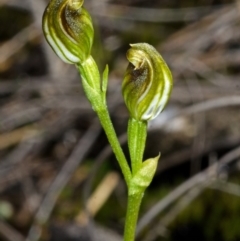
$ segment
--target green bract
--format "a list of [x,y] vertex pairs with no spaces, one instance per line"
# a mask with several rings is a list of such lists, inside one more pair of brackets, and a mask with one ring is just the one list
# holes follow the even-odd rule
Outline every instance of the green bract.
[[157,157],[148,159],[142,163],[140,168],[137,172],[133,177],[130,183],[129,191],[129,195],[133,195],[137,193],[143,193],[145,190],[150,184],[151,183],[157,168],[158,161],[160,156],[160,153]]
[[150,45],[146,43],[139,43],[137,44],[130,44],[131,48],[127,51],[127,58],[130,62],[127,68],[123,82],[122,87],[122,91],[125,102],[128,109],[132,118],[143,121],[147,121],[151,120],[157,116],[163,109],[167,103],[172,89],[173,82],[171,73],[168,67],[163,59],[156,49]]
[[82,7],[83,3],[83,0],[51,0],[44,13],[43,20],[43,31],[48,42],[57,55],[61,58],[64,62],[72,64],[76,64],[84,62],[90,54],[92,46],[94,34],[91,17],[87,11]]

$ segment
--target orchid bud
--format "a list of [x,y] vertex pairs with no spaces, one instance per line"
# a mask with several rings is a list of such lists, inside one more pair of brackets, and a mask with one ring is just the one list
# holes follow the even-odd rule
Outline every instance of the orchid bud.
[[171,73],[168,67],[163,59],[156,49],[150,45],[146,43],[140,43],[136,44],[130,44],[131,48],[127,51],[127,58],[130,62],[127,68],[123,82],[122,87],[122,91],[125,102],[128,109],[132,118],[142,121],[148,121],[153,119],[163,110],[167,103],[172,89],[173,82]]
[[82,7],[84,0],[51,0],[44,13],[43,20],[43,31],[46,38],[49,44],[57,55],[66,63],[74,64],[83,63],[87,59],[90,54],[92,46],[94,34],[91,17],[87,11]]

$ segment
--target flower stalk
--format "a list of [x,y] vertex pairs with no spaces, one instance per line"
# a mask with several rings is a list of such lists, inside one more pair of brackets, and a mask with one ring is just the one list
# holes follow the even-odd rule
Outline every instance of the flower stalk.
[[145,121],[140,121],[133,119],[135,118],[130,118],[128,122],[128,132],[127,130],[128,136],[128,144],[130,155],[131,160],[132,174],[135,175],[135,174],[140,168],[142,163],[146,140],[147,134],[147,122]]
[[108,109],[106,103],[106,93],[108,74],[108,68],[107,66],[103,74],[103,80],[101,84],[99,72],[94,60],[93,60],[91,56],[91,61],[86,61],[82,64],[77,66],[82,79],[83,88],[87,98],[92,106],[93,109],[96,113],[104,130],[110,144],[118,162],[123,174],[125,180],[128,185],[132,176],[131,171],[121,147],[111,120],[109,114]]

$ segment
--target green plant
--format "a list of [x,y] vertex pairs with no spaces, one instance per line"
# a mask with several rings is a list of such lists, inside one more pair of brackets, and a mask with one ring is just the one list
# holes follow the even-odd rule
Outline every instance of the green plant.
[[106,97],[108,78],[108,67],[107,65],[101,77],[97,65],[91,55],[91,50],[94,32],[90,15],[83,7],[83,0],[51,0],[45,11],[43,18],[43,31],[48,42],[57,55],[66,63],[75,64],[81,76],[83,88],[88,99],[97,115],[106,134],[121,169],[127,185],[128,191],[128,203],[124,235],[124,241],[134,241],[135,231],[141,201],[145,190],[150,184],[155,173],[160,154],[156,157],[143,161],[143,155],[147,133],[147,124],[161,112],[167,103],[172,89],[172,78],[171,73],[161,56],[151,45],[144,43],[132,44],[127,53],[129,64],[126,71],[122,87],[122,91],[125,102],[130,114],[128,126],[128,144],[130,153],[131,169],[121,148],[110,118],[106,102]]

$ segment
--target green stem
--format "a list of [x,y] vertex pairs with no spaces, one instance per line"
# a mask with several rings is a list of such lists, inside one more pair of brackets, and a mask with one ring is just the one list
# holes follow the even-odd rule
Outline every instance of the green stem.
[[105,70],[104,79],[104,86],[102,86],[99,71],[94,59],[90,56],[85,62],[76,66],[78,69],[82,78],[82,83],[84,91],[92,107],[98,115],[99,119],[108,139],[114,153],[119,164],[125,179],[128,186],[132,177],[131,171],[127,161],[120,145],[109,115],[109,113],[106,104],[106,86],[108,69]]
[[127,184],[128,185],[129,185],[132,175],[128,164],[124,154],[120,145],[110,118],[109,113],[106,106],[104,107],[106,108],[101,108],[100,110],[96,110],[98,116],[102,126],[105,132],[113,151],[120,166],[126,182]]
[[131,160],[132,171],[133,175],[141,168],[142,163],[143,159],[143,155],[145,147],[147,132],[147,123],[148,122],[135,120],[134,118],[130,118],[128,124],[128,143]]
[[124,241],[134,241],[135,239],[135,233],[138,216],[139,211],[143,195],[143,193],[136,193],[138,194],[130,195],[128,197],[128,201],[126,218],[124,232]]

